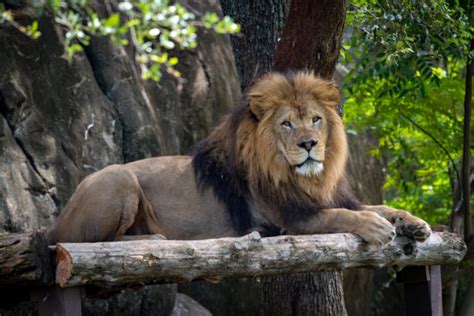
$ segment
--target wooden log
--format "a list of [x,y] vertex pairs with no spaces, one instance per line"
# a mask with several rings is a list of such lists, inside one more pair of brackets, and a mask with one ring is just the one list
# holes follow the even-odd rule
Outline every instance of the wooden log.
[[215,281],[225,278],[248,277],[310,271],[328,271],[338,269],[365,267],[379,268],[385,266],[428,265],[442,264],[459,262],[465,254],[466,246],[459,235],[448,233],[433,233],[428,240],[422,243],[415,242],[403,237],[396,239],[382,249],[371,249],[358,236],[351,234],[308,235],[294,236],[280,236],[261,239],[257,231],[243,237],[188,241],[176,240],[159,240],[89,243],[61,243],[57,245],[57,259],[56,282],[63,287],[91,284],[102,286],[112,286],[134,284],[190,282],[199,279]]
[[43,232],[27,232],[29,233],[0,234],[0,286],[44,285],[53,284],[53,272],[47,243]]

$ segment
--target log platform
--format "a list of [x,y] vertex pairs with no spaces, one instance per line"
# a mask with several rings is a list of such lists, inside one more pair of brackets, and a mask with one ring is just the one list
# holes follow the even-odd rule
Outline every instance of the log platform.
[[376,268],[387,266],[395,266],[399,269],[405,266],[425,266],[460,262],[465,254],[466,247],[460,236],[449,233],[434,233],[424,242],[415,242],[404,237],[397,238],[382,249],[370,249],[360,237],[352,234],[339,234],[282,236],[263,238],[256,232],[242,237],[186,241],[182,240],[146,240],[88,243],[58,243],[57,248],[57,258],[56,281],[61,287],[71,287],[92,284],[106,287],[120,285],[159,283],[173,283],[190,282],[194,280],[207,280],[214,281],[225,278],[253,277],[266,275],[316,271],[324,271],[363,267]]
[[[398,270],[407,267],[397,274],[399,281],[404,283],[406,294],[407,315],[441,315],[441,280],[439,265],[459,263],[465,255],[467,247],[460,236],[446,232],[435,232],[424,242],[417,242],[400,236],[381,249],[372,249],[359,237],[352,234],[291,235],[263,238],[256,232],[241,237],[186,241],[157,238],[124,241],[89,243],[60,243],[52,247],[47,245],[43,232],[0,235],[0,289],[21,288],[29,289],[37,302],[40,315],[80,315],[82,290],[85,285],[113,288],[162,283],[177,283],[201,280],[216,282],[224,278],[254,277],[267,275],[336,270],[365,267],[371,268],[394,267]],[[56,266],[50,261],[53,254],[56,258]]]

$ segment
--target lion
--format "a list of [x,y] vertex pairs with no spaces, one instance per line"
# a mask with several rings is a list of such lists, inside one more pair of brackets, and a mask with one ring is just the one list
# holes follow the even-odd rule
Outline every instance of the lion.
[[256,230],[268,236],[280,234],[355,233],[369,244],[382,248],[398,234],[424,241],[432,231],[427,223],[405,211],[382,205],[374,206],[360,204],[352,192],[345,170],[348,157],[348,144],[342,120],[336,109],[339,99],[339,91],[335,82],[319,78],[310,72],[268,73],[253,84],[243,98],[243,102],[218,125],[208,137],[196,145],[192,156],[168,156],[151,158],[124,164],[115,164],[89,175],[81,182],[52,227],[46,232],[49,242],[90,242],[120,240],[129,235],[161,234],[170,239],[188,240],[238,236]]

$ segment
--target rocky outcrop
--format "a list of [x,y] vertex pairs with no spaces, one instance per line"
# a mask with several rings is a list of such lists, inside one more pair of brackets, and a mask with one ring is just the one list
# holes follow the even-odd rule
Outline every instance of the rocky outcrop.
[[86,316],[113,316],[117,315],[138,316],[142,315],[165,316],[170,315],[176,305],[177,298],[176,285],[170,284],[166,285],[160,285],[146,286],[139,290],[125,290],[107,299],[93,299],[83,300],[82,307],[82,314]]
[[170,316],[213,316],[210,312],[197,302],[190,297],[182,293],[178,293],[175,301],[175,305]]
[[[63,30],[47,16],[40,19],[39,25],[42,36],[35,41],[12,27],[0,25],[0,232],[18,232],[45,228],[62,209],[78,183],[85,175],[113,163],[121,163],[158,155],[187,153],[195,142],[207,135],[217,119],[237,103],[240,97],[240,89],[228,37],[203,30],[199,33],[199,46],[196,50],[179,53],[180,60],[179,69],[184,77],[180,81],[166,74],[159,83],[141,80],[141,71],[135,61],[133,47],[121,48],[114,45],[107,38],[93,39],[90,45],[71,62],[65,58]],[[218,3],[211,0],[192,3],[197,11],[220,10]]]

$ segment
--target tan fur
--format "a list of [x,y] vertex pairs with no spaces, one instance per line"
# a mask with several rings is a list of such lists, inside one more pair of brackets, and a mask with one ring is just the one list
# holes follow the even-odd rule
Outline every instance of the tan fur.
[[[425,223],[405,212],[380,206],[362,206],[360,213],[337,207],[312,210],[311,205],[335,205],[341,197],[341,186],[346,183],[345,168],[348,154],[347,141],[342,121],[336,111],[336,106],[339,100],[339,92],[334,82],[320,79],[308,72],[300,72],[290,77],[277,73],[267,75],[251,87],[247,95],[248,107],[242,109],[241,117],[228,115],[206,140],[212,150],[212,158],[236,169],[248,185],[246,196],[255,227],[264,224],[272,224],[294,233],[355,232],[371,244],[382,245],[394,238],[394,227],[387,219],[392,220],[396,213],[405,220],[397,222],[401,228],[412,224],[414,238],[423,239],[429,235],[429,226]],[[196,239],[239,235],[238,231],[233,225],[225,204],[217,199],[211,187],[200,190],[190,156],[151,158],[123,165],[114,165],[88,176],[79,186],[55,224],[48,232],[49,241],[92,241],[120,239],[126,234],[162,234],[171,239]],[[282,213],[281,204],[300,205],[307,210],[305,215],[300,217],[299,210],[295,210],[295,220]]]

